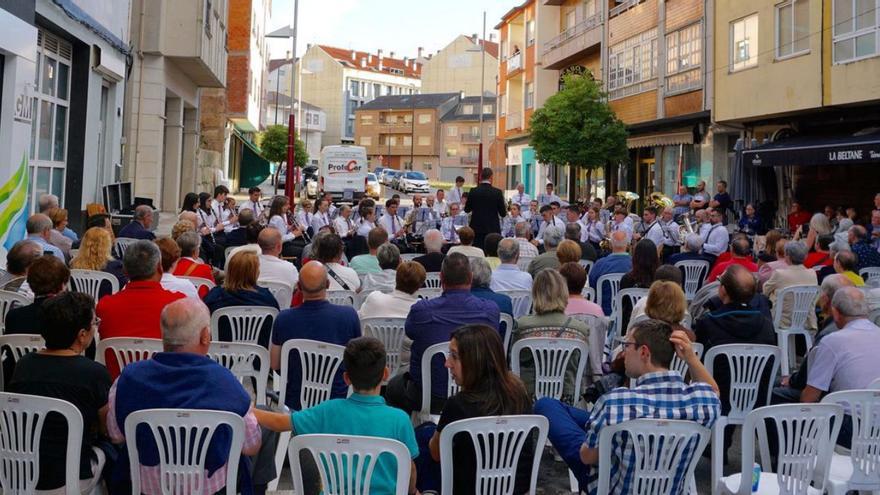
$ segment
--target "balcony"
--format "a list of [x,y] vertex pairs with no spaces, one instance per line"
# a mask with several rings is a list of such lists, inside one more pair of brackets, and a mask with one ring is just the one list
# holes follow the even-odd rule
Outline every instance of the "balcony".
[[[204,2],[158,2],[148,2],[150,14],[144,17],[145,22],[153,22],[160,25],[145,26],[147,35],[144,40],[144,51],[161,54],[173,60],[179,69],[183,72],[197,85],[203,87],[226,87],[226,65],[227,61],[226,40],[227,34],[225,21],[227,17],[226,2],[208,0]],[[223,8],[223,12],[217,11],[218,7]],[[164,10],[161,3],[166,3]]]
[[508,57],[507,62],[507,71],[508,75],[518,70],[522,69],[522,52],[519,52]]
[[522,129],[522,114],[518,113],[509,113],[506,117],[505,126],[505,130],[509,131],[516,129]]
[[469,143],[476,144],[480,143],[480,136],[478,135],[466,134],[462,134],[460,137],[460,141],[463,143]]
[[609,19],[621,14],[625,12],[631,8],[641,3],[646,0],[618,0],[618,5],[609,10]]
[[377,129],[379,133],[407,133],[411,132],[412,124],[411,122],[398,121],[396,122],[384,122],[380,121],[377,125]]
[[466,157],[461,157],[460,160],[460,164],[463,165],[477,165],[478,159],[478,157],[474,157],[468,156]]
[[565,68],[573,61],[583,57],[584,53],[592,48],[600,45],[603,37],[602,28],[602,17],[601,13],[586,18],[571,27],[544,44],[542,58],[542,64],[545,69],[557,70]]

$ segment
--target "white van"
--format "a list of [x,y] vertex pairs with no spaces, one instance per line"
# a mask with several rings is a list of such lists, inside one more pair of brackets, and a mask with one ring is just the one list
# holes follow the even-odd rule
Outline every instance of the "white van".
[[330,193],[334,202],[354,202],[365,196],[367,187],[368,162],[365,148],[360,146],[340,145],[325,146],[321,152],[320,169],[319,173],[320,177],[321,189],[324,193]]

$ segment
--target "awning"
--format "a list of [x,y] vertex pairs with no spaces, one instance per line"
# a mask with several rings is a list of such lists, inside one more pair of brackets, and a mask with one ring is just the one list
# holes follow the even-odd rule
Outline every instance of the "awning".
[[880,133],[875,132],[870,134],[855,136],[798,136],[762,145],[742,152],[744,163],[756,167],[832,165],[837,164],[880,164]]
[[627,139],[627,146],[629,149],[649,147],[673,145],[686,144],[693,144],[693,132],[689,131],[683,131],[681,132],[657,134],[643,136],[631,137]]
[[239,188],[248,188],[257,186],[265,181],[269,176],[271,172],[270,163],[262,157],[261,151],[257,146],[246,139],[236,130],[231,134],[245,145],[242,149],[242,153],[239,172]]
[[233,124],[234,128],[238,131],[242,133],[251,133],[259,131],[248,119],[244,118],[230,118],[230,120]]

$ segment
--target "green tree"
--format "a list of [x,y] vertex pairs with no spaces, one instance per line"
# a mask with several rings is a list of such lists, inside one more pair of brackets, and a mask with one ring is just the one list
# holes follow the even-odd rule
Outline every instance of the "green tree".
[[[260,144],[263,156],[267,161],[279,163],[276,173],[276,180],[278,172],[286,164],[287,154],[288,132],[288,127],[281,125],[274,125],[268,127],[261,135]],[[308,163],[309,157],[303,141],[297,136],[295,140],[295,165],[302,168]]]
[[[592,177],[592,170],[603,166],[607,163],[615,163],[625,160],[627,156],[626,138],[628,132],[608,104],[606,96],[589,72],[585,74],[570,74],[563,76],[563,89],[547,99],[543,107],[535,111],[530,120],[530,145],[534,148],[537,160],[546,163],[572,166],[572,176],[575,176],[575,167],[588,169],[588,188]],[[571,191],[572,200],[577,192]]]

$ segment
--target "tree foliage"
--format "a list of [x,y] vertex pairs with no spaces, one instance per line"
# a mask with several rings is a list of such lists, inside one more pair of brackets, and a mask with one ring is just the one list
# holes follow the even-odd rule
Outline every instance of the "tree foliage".
[[547,99],[543,107],[535,111],[530,120],[530,144],[534,148],[537,160],[546,163],[575,166],[592,169],[624,160],[627,156],[626,138],[627,134],[624,124],[616,117],[598,83],[588,74],[570,74],[563,76],[563,89]]
[[[262,133],[260,144],[263,156],[267,161],[279,163],[285,163],[287,158],[288,127],[283,125],[274,125],[269,127]],[[309,158],[304,142],[297,136],[295,140],[295,165],[299,167],[303,167],[307,165]]]

